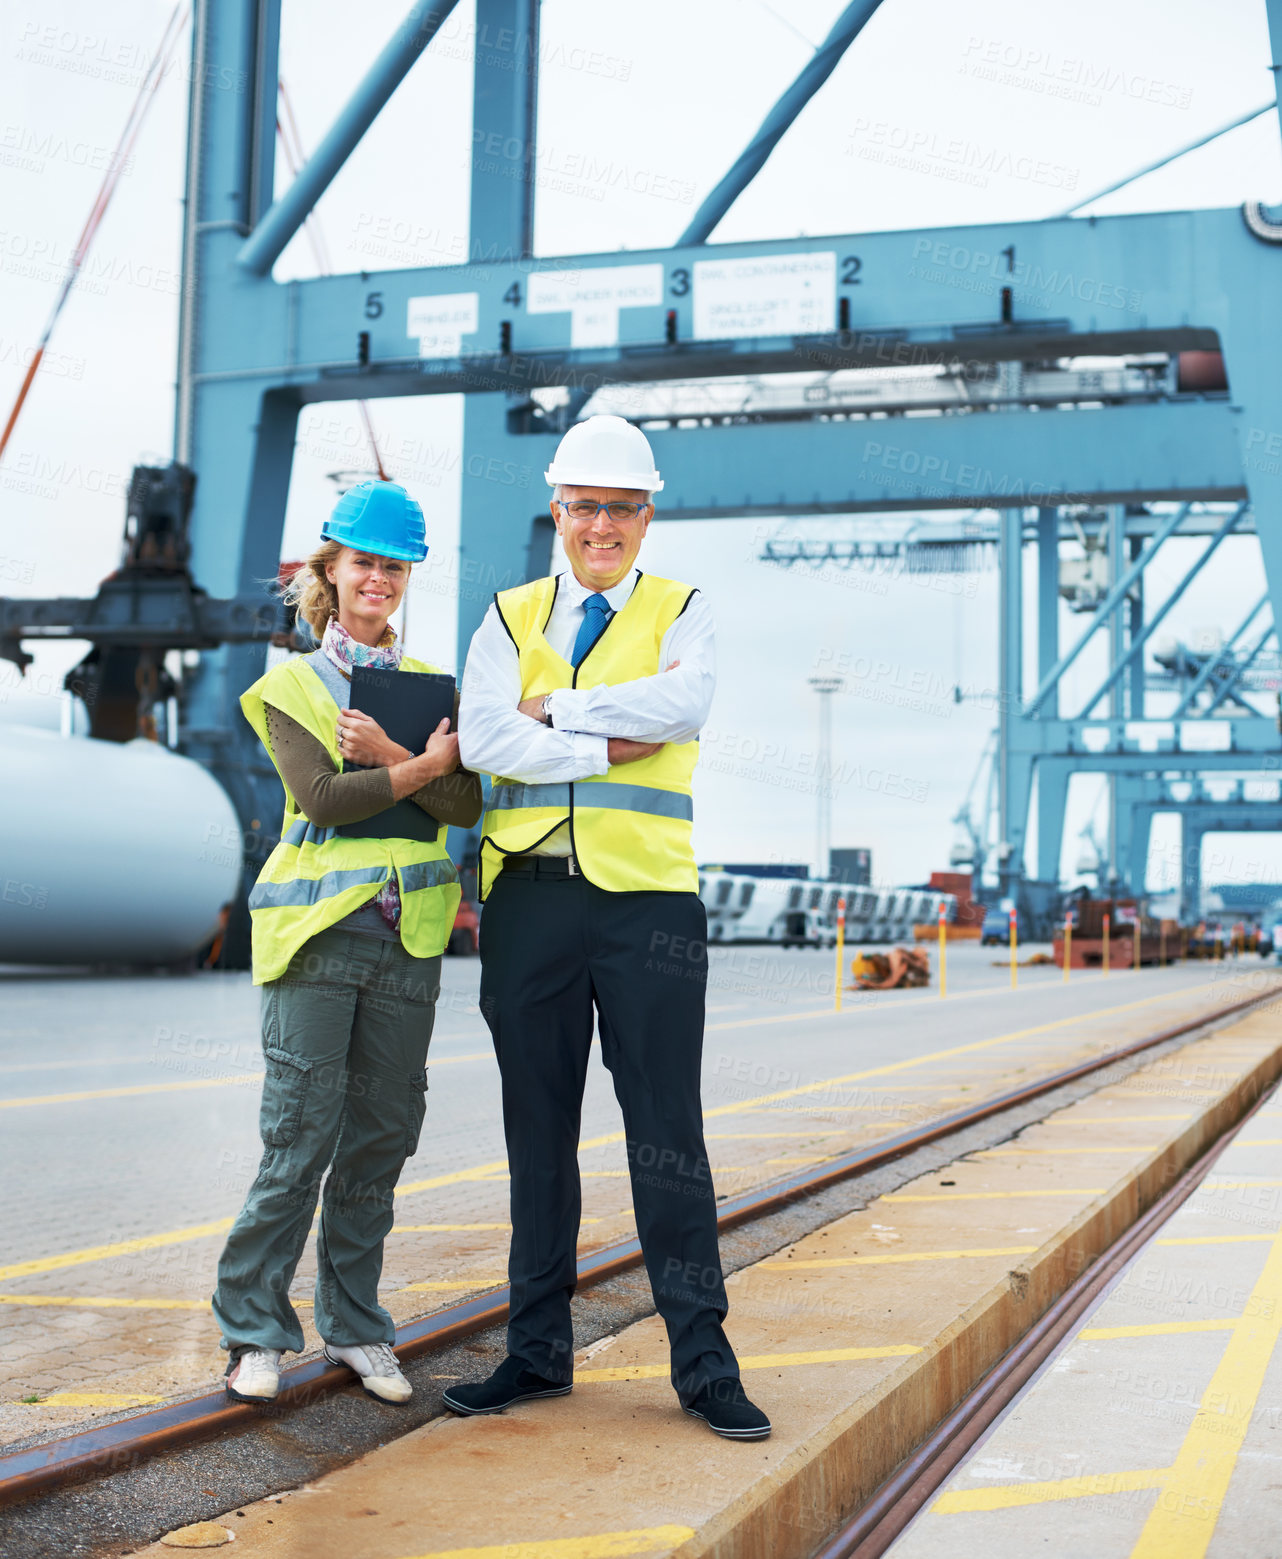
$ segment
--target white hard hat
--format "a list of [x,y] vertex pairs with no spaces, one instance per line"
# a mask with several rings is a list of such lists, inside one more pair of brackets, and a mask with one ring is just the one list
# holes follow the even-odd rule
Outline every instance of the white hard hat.
[[566,485],[619,488],[657,492],[663,487],[648,440],[640,430],[623,418],[612,415],[595,415],[570,428],[563,437],[545,476],[549,486]]

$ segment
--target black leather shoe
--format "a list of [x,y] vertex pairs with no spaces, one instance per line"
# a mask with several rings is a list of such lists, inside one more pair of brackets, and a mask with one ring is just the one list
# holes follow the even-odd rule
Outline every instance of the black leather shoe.
[[520,1359],[509,1356],[488,1379],[479,1383],[450,1386],[443,1393],[443,1401],[450,1410],[459,1415],[470,1416],[497,1413],[518,1402],[529,1399],[560,1396],[571,1393],[572,1384],[553,1381],[539,1376]]
[[748,1399],[738,1378],[723,1378],[709,1383],[692,1401],[684,1405],[684,1412],[706,1421],[714,1432],[724,1437],[743,1440],[765,1439],[771,1432],[771,1424],[767,1416]]

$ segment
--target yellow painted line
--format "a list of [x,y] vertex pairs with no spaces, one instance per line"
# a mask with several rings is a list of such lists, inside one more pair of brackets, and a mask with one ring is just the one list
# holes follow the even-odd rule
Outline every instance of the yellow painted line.
[[[891,1075],[904,1070],[961,1057],[1074,1025],[1086,1027],[1099,1018],[1132,1011],[1158,1003],[1165,1003],[1199,990],[1211,990],[1209,983],[1185,988],[1178,991],[1060,1019],[994,1037],[857,1072],[831,1078],[705,1111],[705,1118],[711,1118],[759,1107],[763,1104],[814,1093],[874,1077]],[[765,1018],[751,1022],[777,1022],[779,1018]],[[1207,1022],[1216,1014],[1208,1013]]]
[[1034,1253],[1040,1247],[1028,1245],[1019,1247],[985,1248],[930,1252],[909,1252],[822,1259],[765,1261],[757,1265],[762,1268],[805,1270],[966,1258],[1001,1257]]
[[825,1136],[845,1135],[845,1131],[841,1128],[829,1131],[807,1130],[782,1132],[715,1132],[706,1134],[707,1140],[756,1140],[794,1138],[811,1138]]
[[[885,1075],[997,1046],[1030,1036],[1175,999],[1211,986],[1200,985],[1063,1019],[997,1037],[879,1067],[716,1108],[705,1112],[705,1119],[759,1109],[764,1105],[876,1076]],[[129,1241],[0,1268],[0,1281],[11,1276],[50,1270],[138,1250],[176,1243],[230,1228],[231,1218],[213,1224],[146,1237],[140,1241]],[[397,1198],[454,1184],[480,1181],[508,1175],[506,1159],[401,1184],[394,1193]],[[623,1141],[624,1133],[617,1130],[580,1143],[580,1151]],[[1035,1193],[1054,1195],[1083,1194],[1068,1192]],[[906,1085],[931,1089],[935,1085]]]
[[[509,1222],[480,1222],[457,1224],[431,1224],[413,1225],[399,1224],[393,1227],[392,1233],[425,1232],[455,1232],[504,1231],[512,1229]],[[599,1221],[584,1219],[582,1222]]]
[[106,1244],[46,1257],[0,1266],[0,1281],[54,1270],[179,1243],[223,1233],[232,1226],[233,1218],[227,1217],[209,1223],[183,1228],[165,1233]]
[[1194,1321],[1157,1323],[1128,1326],[1086,1328],[1077,1334],[1082,1340],[1108,1340],[1122,1338],[1173,1335],[1230,1330],[1238,1324],[1237,1318]]
[[[878,1347],[852,1348],[795,1353],[783,1353],[739,1357],[738,1363],[741,1370],[769,1369],[909,1356],[922,1352],[923,1348],[917,1345],[901,1344]],[[669,1378],[671,1365],[664,1363],[575,1371],[575,1381],[626,1381],[642,1379]]]
[[1089,1125],[1103,1125],[1139,1123],[1145,1124],[1157,1121],[1186,1121],[1193,1118],[1193,1111],[1174,1114],[1155,1114],[1124,1116],[1101,1116],[1097,1117],[1077,1116],[1052,1116],[1037,1124],[1044,1126]]
[[1264,1138],[1260,1139],[1238,1138],[1233,1141],[1233,1147],[1275,1147],[1282,1146],[1282,1138]]
[[256,1072],[247,1072],[212,1079],[133,1086],[0,1100],[0,1108],[10,1108],[58,1104],[81,1101],[194,1090],[257,1082],[263,1074]]
[[[1160,1487],[1168,1475],[1165,1469],[1151,1470],[1147,1469],[1076,1476],[1058,1480],[944,1492],[929,1508],[933,1513],[948,1514],[983,1512],[1088,1496],[1121,1493]],[[1175,1559],[1172,1554],[1163,1559]]]
[[[1210,981],[1193,985],[1119,1006],[1081,1015],[1020,1032],[1029,1034],[1075,1022],[1087,1022],[1092,1018],[1159,1002],[1169,1002],[1197,991],[1215,989]],[[733,1020],[706,1026],[706,1031],[712,1031],[825,1018],[843,1015],[830,1007],[816,1011],[796,1011],[749,1019]],[[956,1000],[981,997],[1006,988],[998,986],[957,993]],[[848,1016],[859,1011],[859,1004],[854,1004],[844,1016]],[[979,1048],[992,1042],[980,1042],[978,1046],[961,1048]],[[944,1054],[955,1054],[960,1052],[952,1051]],[[1281,984],[1275,989],[1282,990]]]
[[1278,1236],[1276,1230],[1274,1233],[1166,1238],[1155,1240],[1153,1244],[1163,1246],[1183,1246],[1256,1242],[1270,1242]]
[[428,1062],[429,1068],[448,1064],[486,1059],[494,1059],[494,1051],[490,1049],[485,1051],[452,1056],[433,1057],[429,1055]]
[[1115,1155],[1121,1153],[1156,1151],[1162,1144],[1143,1143],[1114,1146],[1069,1146],[1044,1148],[1036,1147],[978,1150],[971,1156],[984,1158],[1003,1157],[1091,1155]]
[[51,1394],[41,1398],[39,1402],[23,1405],[34,1406],[90,1407],[111,1408],[159,1404],[165,1400],[162,1396],[142,1394],[88,1393],[65,1392]]
[[1130,1559],[1201,1559],[1209,1546],[1282,1326],[1282,1234],[1278,1235],[1229,1341],[1164,1484],[1163,1492],[1150,1514]]
[[487,1277],[481,1277],[470,1280],[427,1281],[406,1284],[394,1292],[421,1291],[445,1291],[478,1290],[507,1282],[506,1274]]
[[1033,1198],[1059,1196],[1087,1196],[1104,1194],[1107,1188],[1066,1188],[1060,1189],[1004,1191],[1000,1192],[974,1192],[931,1194],[906,1194],[894,1193],[883,1196],[880,1200],[885,1203],[921,1203],[984,1200],[1002,1200],[1010,1198]]
[[694,1529],[684,1526],[669,1525],[654,1528],[596,1534],[584,1537],[521,1541],[516,1543],[438,1550],[413,1559],[616,1559],[673,1549],[689,1541],[694,1535]]
[[37,1307],[128,1308],[153,1309],[182,1309],[208,1311],[211,1307],[209,1301],[182,1300],[158,1298],[137,1299],[112,1296],[92,1297],[69,1296],[19,1295],[0,1294],[0,1304]]
[[1197,1190],[1201,1191],[1211,1190],[1216,1191],[1282,1187],[1282,1179],[1272,1179],[1260,1177],[1233,1181],[1206,1179]]

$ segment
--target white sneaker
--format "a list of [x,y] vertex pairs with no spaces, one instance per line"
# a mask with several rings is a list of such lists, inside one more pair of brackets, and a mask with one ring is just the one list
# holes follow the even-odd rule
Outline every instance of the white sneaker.
[[226,1395],[236,1401],[252,1403],[270,1402],[278,1395],[281,1350],[247,1348],[239,1354],[225,1380]]
[[412,1394],[412,1386],[402,1372],[390,1345],[383,1343],[349,1346],[325,1345],[325,1357],[332,1362],[345,1364],[359,1376],[365,1391],[380,1400],[399,1404],[407,1402]]

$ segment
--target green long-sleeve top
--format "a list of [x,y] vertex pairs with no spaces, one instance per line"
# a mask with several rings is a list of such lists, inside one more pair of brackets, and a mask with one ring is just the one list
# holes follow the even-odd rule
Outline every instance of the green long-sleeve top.
[[[382,767],[340,772],[322,742],[300,724],[271,704],[266,705],[267,734],[279,771],[305,817],[317,827],[326,828],[362,821],[394,805],[390,771]],[[471,827],[479,820],[483,806],[479,776],[463,769],[429,782],[407,797],[444,826]]]

